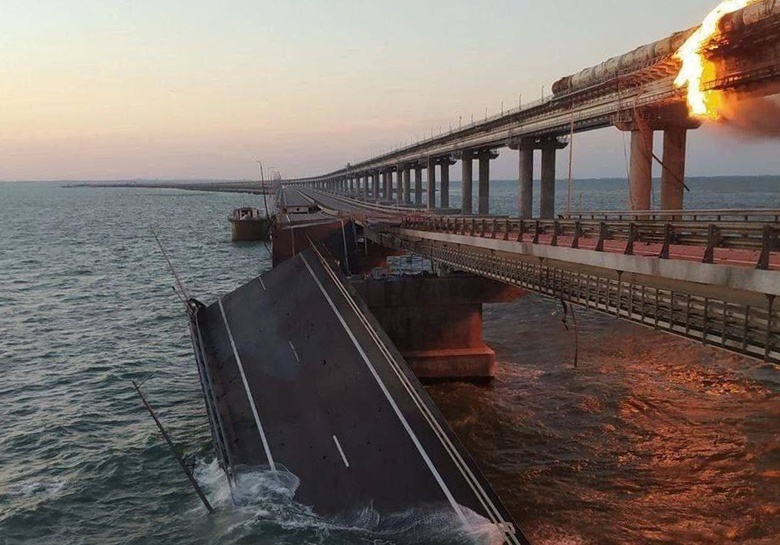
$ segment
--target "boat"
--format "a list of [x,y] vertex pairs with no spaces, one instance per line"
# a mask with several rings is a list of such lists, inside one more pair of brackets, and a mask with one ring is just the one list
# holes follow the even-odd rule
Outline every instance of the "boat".
[[270,232],[270,219],[257,208],[247,207],[234,209],[232,213],[229,217],[231,228],[232,241],[255,241],[268,240]]

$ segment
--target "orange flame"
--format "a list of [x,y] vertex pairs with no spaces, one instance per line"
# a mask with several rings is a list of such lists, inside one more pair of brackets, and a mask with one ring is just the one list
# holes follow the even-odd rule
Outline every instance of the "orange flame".
[[757,0],[724,0],[713,11],[709,13],[700,26],[679,49],[674,57],[682,61],[682,68],[674,83],[678,87],[688,86],[688,92],[687,101],[690,114],[696,117],[718,119],[719,115],[711,97],[711,92],[702,89],[702,82],[706,72],[715,69],[711,62],[704,57],[702,50],[712,38],[716,37],[719,31],[719,24],[723,17],[741,9],[751,4]]

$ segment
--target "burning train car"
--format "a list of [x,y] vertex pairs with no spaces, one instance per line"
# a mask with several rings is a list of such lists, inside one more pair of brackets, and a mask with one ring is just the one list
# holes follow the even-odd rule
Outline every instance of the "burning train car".
[[726,33],[743,30],[745,28],[760,22],[768,18],[776,15],[780,15],[780,0],[764,0],[755,2],[740,10],[724,16],[720,23],[719,27],[721,32]]
[[[694,33],[698,27],[679,32],[659,41],[641,46],[626,54],[612,58],[598,65],[585,69],[580,72],[560,79],[553,84],[552,91],[555,96],[559,97],[616,81],[618,77],[628,75],[668,62]],[[739,10],[724,16],[719,25],[719,30],[723,33],[739,32],[748,27],[780,14],[780,0],[759,0]]]
[[641,46],[626,54],[612,58],[598,65],[586,69],[576,74],[562,78],[554,83],[552,88],[554,95],[562,95],[592,87],[606,82],[624,74],[644,69],[669,59],[683,44],[695,29],[678,32],[662,40],[649,44]]

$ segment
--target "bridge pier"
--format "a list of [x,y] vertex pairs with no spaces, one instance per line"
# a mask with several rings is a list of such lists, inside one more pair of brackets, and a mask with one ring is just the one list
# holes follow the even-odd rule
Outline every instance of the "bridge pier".
[[404,204],[411,204],[411,176],[410,167],[404,165],[402,174],[403,190],[403,196],[402,200]]
[[414,171],[415,169],[415,204],[421,207],[422,203],[422,165],[416,165]]
[[450,206],[449,202],[450,196],[450,182],[449,178],[451,162],[449,157],[444,157],[440,163],[441,176],[440,189],[441,193],[440,200],[440,207],[447,210]]
[[400,205],[402,203],[403,195],[403,169],[402,165],[398,165],[396,169],[396,190],[395,197],[396,204]]
[[533,184],[534,162],[534,147],[532,139],[523,139],[520,144],[519,149],[519,215],[521,219],[529,219],[533,217]]
[[427,161],[427,209],[436,209],[436,159],[430,156]]
[[463,215],[473,215],[473,156],[471,152],[467,150],[462,152],[461,156],[462,168],[461,193],[462,193],[462,205],[461,210]]
[[631,132],[631,150],[629,176],[629,182],[630,202],[632,210],[650,210],[651,206],[652,188],[653,135],[653,129],[646,123],[638,123]]
[[556,149],[554,144],[549,143],[542,146],[542,165],[540,207],[540,217],[543,219],[553,219],[555,216],[555,194],[556,172]]
[[489,174],[490,158],[487,152],[481,152],[478,158],[478,215],[489,215]]
[[482,303],[510,302],[524,295],[524,291],[496,282],[469,275],[405,277],[390,280],[365,280],[352,283],[380,324],[417,376],[424,381],[460,380],[489,381],[496,375],[495,353],[482,339]]
[[664,167],[661,180],[661,210],[683,210],[687,136],[687,129],[683,127],[675,127],[664,130],[663,151],[663,157]]
[[490,160],[494,159],[498,157],[498,153],[491,150],[483,150],[478,153],[478,215],[489,215],[490,211]]

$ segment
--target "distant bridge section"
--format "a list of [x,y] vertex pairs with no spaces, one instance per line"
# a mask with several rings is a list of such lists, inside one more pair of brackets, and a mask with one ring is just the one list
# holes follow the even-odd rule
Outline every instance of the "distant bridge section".
[[[684,91],[673,84],[681,64],[672,56],[694,29],[689,29],[561,79],[553,85],[553,94],[541,100],[387,153],[351,164],[340,170],[315,177],[286,181],[304,186],[350,195],[374,202],[395,203],[429,209],[450,207],[450,167],[460,161],[463,202],[460,211],[465,215],[489,215],[490,163],[502,148],[519,149],[519,216],[524,219],[532,218],[534,150],[541,150],[542,176],[540,209],[542,220],[555,217],[556,152],[567,145],[568,135],[612,126],[631,133],[631,150],[629,179],[631,208],[638,210],[651,209],[652,167],[654,159],[663,163],[661,209],[676,210],[683,208],[687,131],[698,127],[701,122],[688,116]],[[716,74],[703,83],[706,89],[756,96],[776,94],[780,80],[780,1],[763,0],[731,15],[722,22],[720,36],[708,46],[707,55],[717,68]],[[653,132],[664,131],[663,155],[658,158],[653,149]],[[478,203],[473,204],[474,160],[477,164]]]

